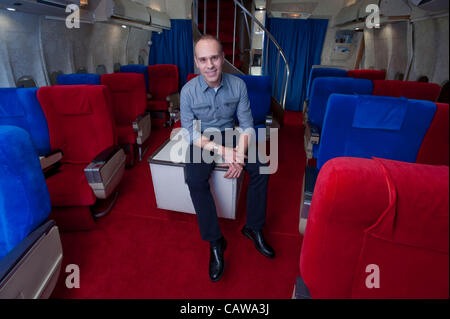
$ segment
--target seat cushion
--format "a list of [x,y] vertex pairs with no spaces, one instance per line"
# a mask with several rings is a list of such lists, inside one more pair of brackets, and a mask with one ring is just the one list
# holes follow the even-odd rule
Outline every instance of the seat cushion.
[[88,165],[80,164],[63,164],[60,169],[59,172],[47,179],[47,186],[49,190],[52,206],[89,206],[95,203],[96,199],[92,190],[88,183],[84,173],[84,168]]
[[373,96],[332,94],[329,99],[328,105],[323,126],[319,149],[317,167],[321,168],[325,162],[332,158],[345,156],[350,157],[369,158],[373,156],[414,163],[423,140],[436,111],[436,105],[432,102],[389,97]]
[[24,130],[15,126],[6,126],[0,126],[0,240],[0,260],[12,250],[18,244],[44,221],[50,213],[51,208],[48,190],[45,185],[45,180],[41,169],[36,150],[28,133]]
[[386,76],[386,71],[380,70],[369,70],[359,69],[357,70],[349,70],[348,73],[348,77],[364,79],[375,80],[384,80]]
[[168,109],[168,103],[165,101],[148,101],[148,109],[152,111],[167,111]]
[[144,77],[142,74],[128,73],[116,73],[112,74],[105,74],[101,76],[101,83],[109,88],[112,98],[113,114],[117,125],[131,125],[135,119],[146,111],[147,103],[147,98]]
[[41,107],[37,98],[37,88],[0,88],[0,125],[12,125],[20,127],[26,130],[30,135],[33,143],[37,150],[39,155],[46,155],[51,151],[49,132],[46,119]]
[[416,161],[418,163],[433,165],[444,165],[449,166],[449,104],[440,103],[436,103],[437,108],[434,117],[422,142]]
[[118,138],[118,143],[121,144],[135,144],[136,142],[136,134],[133,129],[132,126],[128,125],[120,125],[122,126],[117,126]]
[[93,160],[98,154],[109,147],[116,145],[117,138],[116,126],[111,109],[108,87],[100,85],[70,85],[68,86],[62,86],[42,87],[38,89],[37,95],[48,123],[50,139],[50,143],[53,150],[57,149],[61,149],[64,155],[63,159],[63,163],[81,164],[87,164]]
[[149,91],[152,95],[155,100],[164,100],[168,95],[179,91],[179,74],[177,65],[167,64],[159,64],[157,65],[152,65],[148,66],[149,86]]
[[436,101],[440,93],[440,86],[434,83],[428,83],[409,81],[381,80],[374,80],[373,83],[373,95],[384,96],[400,97],[404,97],[410,99],[427,100],[432,102]]

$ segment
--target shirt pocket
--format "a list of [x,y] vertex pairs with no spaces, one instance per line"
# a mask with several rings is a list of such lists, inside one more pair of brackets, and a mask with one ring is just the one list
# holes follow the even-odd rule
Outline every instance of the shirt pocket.
[[220,109],[220,117],[223,119],[229,119],[233,117],[236,111],[239,100],[239,97],[235,97],[237,98],[230,98],[224,99],[224,101],[222,106]]
[[192,110],[196,119],[200,120],[201,121],[211,121],[213,118],[211,112],[211,104],[209,103],[197,103],[199,104],[195,104],[192,106]]

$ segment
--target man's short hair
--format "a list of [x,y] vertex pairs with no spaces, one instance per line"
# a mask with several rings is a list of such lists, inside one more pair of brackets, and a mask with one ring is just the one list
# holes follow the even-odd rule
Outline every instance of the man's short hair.
[[222,44],[216,37],[208,34],[206,34],[202,36],[196,41],[195,40],[194,47],[194,55],[195,53],[195,48],[198,43],[199,42],[203,40],[211,40],[216,41],[219,45],[219,53],[223,53],[223,49]]

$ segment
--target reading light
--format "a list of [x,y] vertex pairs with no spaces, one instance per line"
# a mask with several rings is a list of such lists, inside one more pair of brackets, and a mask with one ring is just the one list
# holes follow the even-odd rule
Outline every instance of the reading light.
[[128,27],[125,25],[121,25],[122,28],[126,29]]
[[14,12],[15,11],[17,10],[14,8],[7,7],[6,10]]

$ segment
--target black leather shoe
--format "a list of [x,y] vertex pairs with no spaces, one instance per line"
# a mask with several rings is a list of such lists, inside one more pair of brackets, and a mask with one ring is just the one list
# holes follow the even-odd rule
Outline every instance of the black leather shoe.
[[271,246],[265,241],[263,236],[262,231],[257,231],[250,229],[245,226],[244,226],[242,230],[242,233],[248,238],[252,240],[256,248],[260,253],[269,258],[274,258],[275,256],[275,252]]
[[209,274],[211,281],[216,282],[220,279],[223,274],[225,265],[224,254],[227,244],[226,240],[222,237],[223,238],[216,243],[211,243],[210,250]]

